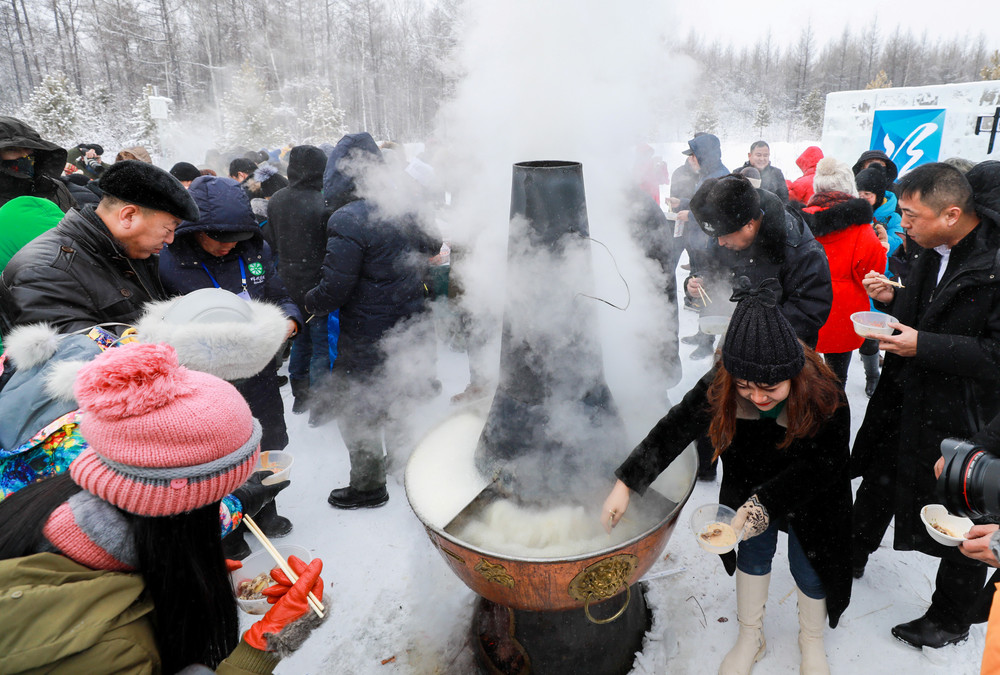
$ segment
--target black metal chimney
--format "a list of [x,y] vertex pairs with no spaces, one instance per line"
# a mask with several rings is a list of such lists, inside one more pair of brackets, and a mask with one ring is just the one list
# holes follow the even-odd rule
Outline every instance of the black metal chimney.
[[529,503],[563,492],[570,479],[578,489],[581,477],[606,482],[626,448],[625,429],[605,379],[593,301],[580,294],[593,294],[588,220],[581,163],[561,161],[534,161],[514,164],[507,260],[507,292],[501,348],[499,383],[476,453],[476,462],[481,471],[501,478],[507,491]]

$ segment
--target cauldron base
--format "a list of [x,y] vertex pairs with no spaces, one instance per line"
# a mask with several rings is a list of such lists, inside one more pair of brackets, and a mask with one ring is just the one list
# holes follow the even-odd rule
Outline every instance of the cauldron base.
[[[511,609],[480,597],[474,612],[472,624],[472,640],[480,673],[491,675],[623,675],[631,671],[636,653],[641,650],[643,638],[650,626],[652,617],[645,600],[644,584],[635,584],[631,590],[631,599],[623,614],[616,620],[606,624],[596,624],[587,619],[582,609],[546,612]],[[624,598],[620,596],[593,607],[591,613],[598,619],[617,610]]]

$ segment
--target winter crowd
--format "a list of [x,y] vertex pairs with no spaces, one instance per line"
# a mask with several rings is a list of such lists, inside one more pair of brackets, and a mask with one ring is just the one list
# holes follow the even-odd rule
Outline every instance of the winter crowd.
[[[335,420],[350,455],[350,481],[328,495],[333,508],[378,507],[386,502],[386,448],[406,444],[402,423],[417,402],[439,393],[429,301],[439,291],[434,266],[447,250],[428,216],[430,165],[362,133],[345,135],[334,147],[299,146],[238,156],[212,169],[181,161],[165,172],[140,148],[125,149],[108,165],[99,146],[85,143],[67,152],[15,118],[0,117],[0,517],[0,672],[173,672],[269,673],[322,619],[308,598],[322,599],[321,561],[289,560],[292,576],[278,569],[265,593],[273,607],[241,637],[228,571],[250,552],[243,535],[249,522],[273,538],[292,530],[273,500],[289,481],[273,483],[258,468],[261,452],[280,451],[288,444],[279,370],[286,358],[294,413],[306,413],[315,427]],[[737,511],[732,526],[743,538],[721,561],[735,579],[739,638],[718,669],[722,675],[748,674],[765,654],[763,623],[772,560],[782,531],[798,593],[802,674],[829,673],[822,637],[849,606],[851,590],[895,517],[894,547],[940,558],[934,594],[925,615],[891,629],[895,638],[920,649],[961,643],[990,614],[1000,546],[997,524],[976,524],[957,548],[932,541],[918,513],[934,501],[942,439],[969,438],[1000,455],[1000,316],[1000,162],[922,164],[900,178],[892,160],[880,151],[865,151],[852,167],[810,146],[797,161],[803,177],[787,182],[763,140],[751,145],[745,165],[733,172],[723,165],[717,136],[697,133],[673,175],[641,147],[634,177],[632,235],[663,270],[665,302],[695,311],[704,330],[683,339],[708,371],[621,464],[601,515],[609,529],[625,515],[632,492],[641,493],[688,445],[698,445],[700,480],[715,480],[721,459],[720,502]],[[845,386],[853,351],[860,351],[870,401],[853,444]],[[662,352],[670,387],[679,381],[677,322],[667,329]],[[860,311],[886,315],[891,332],[863,338],[851,317]],[[1000,637],[990,626],[982,672],[1000,670]],[[679,290],[674,281],[683,250],[690,272]],[[473,369],[467,396],[487,388]],[[660,209],[660,188],[669,183],[669,210]]]
[[[900,178],[894,162],[880,150],[865,151],[851,167],[812,145],[796,160],[804,175],[790,182],[770,163],[767,143],[753,143],[744,166],[731,173],[722,163],[719,138],[700,133],[688,142],[687,161],[670,179],[673,234],[687,250],[691,269],[683,287],[684,306],[700,313],[699,327],[728,321],[720,349],[713,348],[718,327],[681,339],[696,346],[694,360],[717,354],[715,366],[663,417],[616,471],[618,480],[603,507],[602,518],[609,529],[622,519],[633,491],[640,493],[693,441],[699,449],[699,479],[715,480],[717,460],[722,459],[720,502],[737,512],[730,525],[742,537],[735,551],[722,556],[727,571],[735,576],[739,636],[718,670],[721,675],[748,674],[765,653],[763,619],[778,531],[787,533],[789,568],[797,586],[802,674],[830,673],[822,641],[825,622],[834,629],[850,601],[852,579],[861,578],[893,518],[895,549],[920,552],[940,559],[931,602],[924,615],[891,628],[892,636],[913,647],[935,649],[966,640],[971,624],[990,621],[982,672],[1000,673],[1000,630],[989,615],[1000,571],[987,583],[988,566],[1000,567],[1000,531],[990,520],[978,521],[955,548],[934,541],[920,517],[923,506],[943,501],[936,488],[943,464],[941,442],[948,438],[969,439],[1000,456],[1000,340],[1000,162],[973,163],[960,159],[921,165]],[[844,387],[853,350],[860,351],[869,402],[853,444]],[[654,166],[648,154],[637,175],[646,177]],[[664,248],[645,247],[664,264]],[[862,478],[852,500],[851,480]],[[867,327],[887,326],[881,335]]]

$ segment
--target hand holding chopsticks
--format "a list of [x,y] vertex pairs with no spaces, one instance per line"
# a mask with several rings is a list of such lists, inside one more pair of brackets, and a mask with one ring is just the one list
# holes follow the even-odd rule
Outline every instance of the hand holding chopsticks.
[[[288,578],[294,584],[299,578],[255,522],[249,515],[244,515],[243,520],[247,527],[261,543]],[[324,617],[325,608],[312,592],[310,592],[307,599],[310,606],[313,610],[320,618]]]
[[710,297],[701,284],[700,278],[696,275],[692,275],[687,285],[687,292],[692,295],[697,291],[702,307],[709,307],[707,306],[713,302]]

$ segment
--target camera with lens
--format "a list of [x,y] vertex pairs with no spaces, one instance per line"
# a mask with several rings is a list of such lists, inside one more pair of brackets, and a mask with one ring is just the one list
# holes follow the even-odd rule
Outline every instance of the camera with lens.
[[944,468],[938,480],[937,489],[943,503],[950,513],[973,518],[979,518],[987,516],[1000,517],[1000,458],[988,452],[983,448],[969,441],[949,438],[941,441],[941,450],[945,461]]

